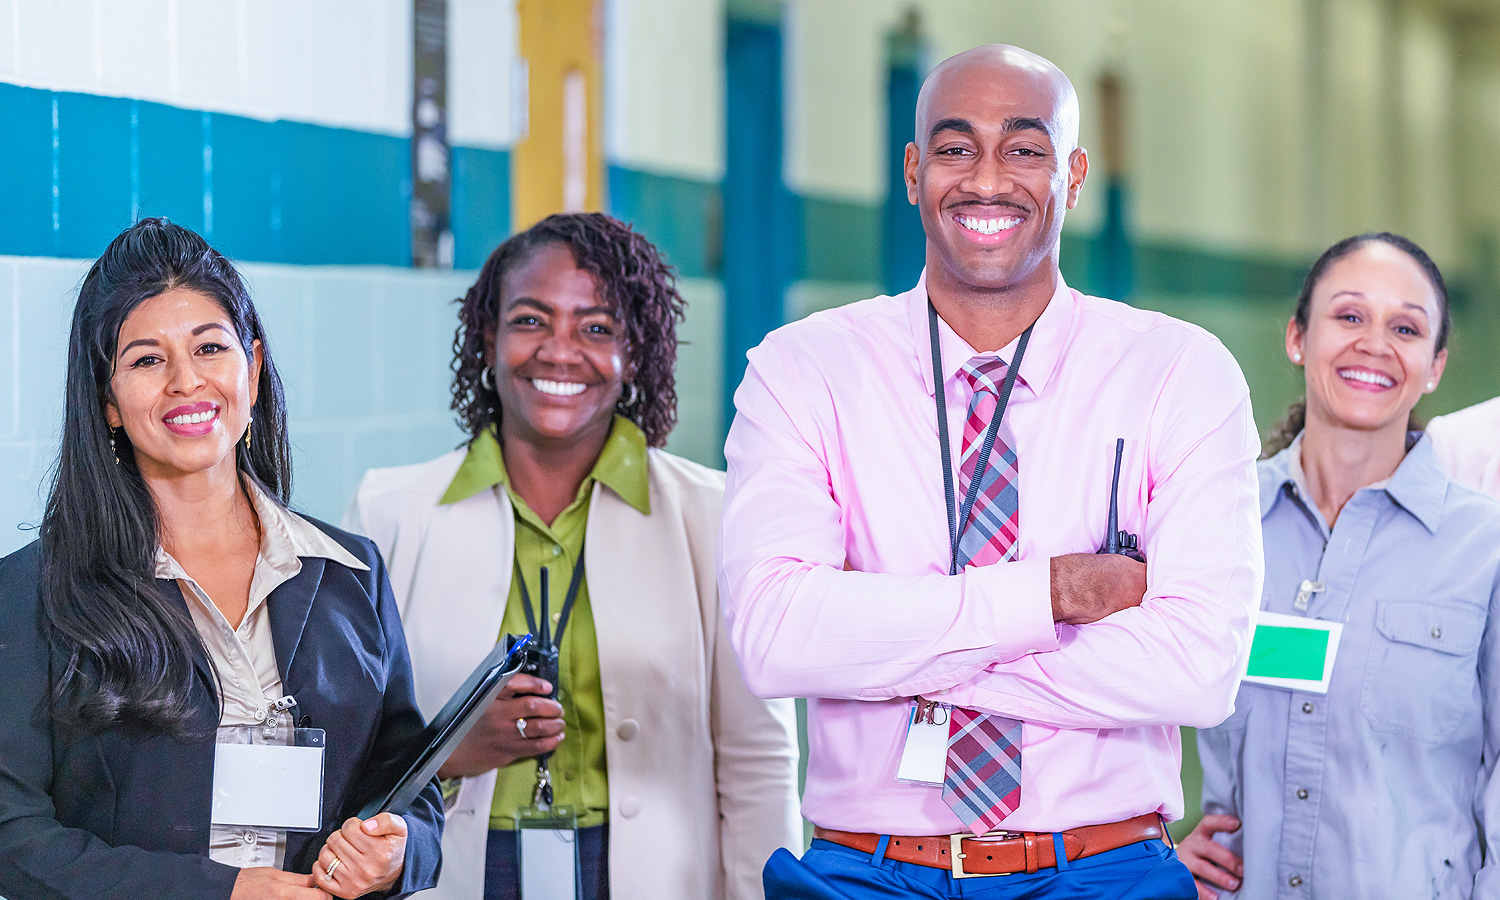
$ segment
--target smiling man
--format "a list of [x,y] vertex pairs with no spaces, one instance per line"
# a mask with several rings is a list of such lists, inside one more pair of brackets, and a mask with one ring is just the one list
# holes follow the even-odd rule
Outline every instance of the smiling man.
[[[1059,234],[1089,172],[1073,87],[1052,63],[1018,48],[987,45],[948,59],[925,82],[904,166],[909,200],[919,207],[926,235],[926,270],[913,290],[821,313],[779,330],[751,353],[726,451],[729,466],[720,572],[727,621],[748,685],[761,696],[808,696],[810,753],[803,811],[816,827],[814,844],[801,860],[778,850],[764,872],[768,898],[1010,897],[1192,898],[1192,880],[1164,839],[1164,822],[1183,814],[1178,725],[1212,726],[1227,717],[1245,663],[1262,574],[1254,458],[1258,447],[1244,378],[1224,346],[1200,328],[1069,289],[1057,269]],[[1097,549],[1130,546],[1135,535],[1148,562]],[[1121,539],[1110,535],[1115,472]]]

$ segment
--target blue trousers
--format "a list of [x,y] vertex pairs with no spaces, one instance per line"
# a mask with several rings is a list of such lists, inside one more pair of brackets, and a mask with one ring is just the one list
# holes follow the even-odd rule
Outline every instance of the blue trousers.
[[[484,900],[520,900],[520,882],[517,831],[489,830],[486,850]],[[578,856],[582,886],[579,900],[609,900],[608,855],[608,825],[578,828]]]
[[955,879],[947,870],[883,859],[824,840],[816,840],[800,860],[784,849],[778,849],[769,860],[763,873],[766,900],[896,900],[900,898],[990,900],[1196,900],[1198,895],[1191,874],[1177,858],[1175,851],[1162,841],[1145,841],[1029,874]]

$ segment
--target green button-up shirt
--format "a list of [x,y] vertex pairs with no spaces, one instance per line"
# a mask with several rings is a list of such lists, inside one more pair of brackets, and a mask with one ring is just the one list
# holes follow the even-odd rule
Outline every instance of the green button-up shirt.
[[[489,430],[476,438],[440,502],[454,503],[488,489],[505,488],[515,515],[515,557],[533,604],[533,614],[539,613],[541,567],[549,568],[549,604],[554,630],[574,567],[582,554],[593,485],[597,481],[644,514],[650,514],[646,444],[643,432],[630,420],[617,415],[601,454],[570,505],[548,526],[509,485],[499,439]],[[560,702],[566,724],[566,736],[548,762],[554,789],[554,805],[576,809],[580,828],[607,822],[608,796],[603,699],[596,633],[585,573],[560,648]],[[511,830],[516,827],[516,811],[530,807],[537,778],[536,760],[527,758],[499,770],[489,828]],[[519,583],[513,578],[500,633],[528,633]]]

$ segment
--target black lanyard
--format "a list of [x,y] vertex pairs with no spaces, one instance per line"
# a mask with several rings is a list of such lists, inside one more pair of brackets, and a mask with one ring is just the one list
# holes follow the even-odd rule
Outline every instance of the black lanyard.
[[[552,637],[551,646],[561,647],[564,631],[568,623],[571,611],[581,587],[584,570],[584,556],[581,548],[573,570],[568,590],[560,613],[556,630]],[[530,633],[545,641],[545,632],[539,631],[537,619],[533,611],[531,600],[517,559],[515,563],[517,581],[519,585],[523,608]],[[543,598],[547,596],[547,586],[548,570],[543,566],[541,573]],[[551,623],[542,622],[544,627]]]
[[931,341],[937,422],[945,489],[945,504],[950,542],[950,575],[958,573],[957,554],[961,537],[967,529],[970,515],[1002,421],[1034,323],[1020,335],[1016,350],[1008,366],[995,411],[986,430],[980,456],[957,518],[955,523],[953,478],[937,313],[929,299],[928,314]]

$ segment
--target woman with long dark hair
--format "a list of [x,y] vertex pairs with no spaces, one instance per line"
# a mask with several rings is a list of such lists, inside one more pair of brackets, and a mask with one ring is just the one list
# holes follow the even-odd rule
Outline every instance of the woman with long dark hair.
[[[11,899],[116,897],[245,898],[404,895],[435,882],[441,813],[435,784],[409,808],[363,820],[348,816],[363,774],[421,731],[405,644],[381,558],[371,543],[289,511],[291,468],[283,391],[261,323],[239,273],[197,234],[162,219],[145,219],[118,235],[85,277],[72,319],[61,452],[38,540],[0,561],[0,842],[0,894]],[[321,777],[266,774],[231,763],[248,752],[263,763],[324,744]],[[301,819],[280,808],[249,815],[242,808],[286,790]]]
[[[676,420],[676,326],[684,309],[671,272],[651,243],[616,219],[593,213],[551,216],[498,246],[462,302],[454,348],[453,406],[470,437],[465,447],[425,464],[368,472],[347,522],[387,551],[411,646],[419,701],[431,713],[504,633],[547,630],[560,647],[556,681],[518,674],[440,772],[455,792],[444,838],[444,867],[436,898],[516,898],[520,890],[518,826],[540,814],[576,833],[581,900],[614,897],[695,900],[760,898],[762,865],[776,847],[800,844],[793,713],[785,701],[758,700],[746,689],[724,630],[713,565],[724,476],[660,450]],[[542,571],[550,571],[551,622],[544,619]]]
[[1197,733],[1204,773],[1202,821],[1177,850],[1197,879],[1200,897],[1379,897],[1454,900],[1496,896],[1500,885],[1500,780],[1493,778],[1500,729],[1500,505],[1447,479],[1411,412],[1421,397],[1437,388],[1447,360],[1450,323],[1444,278],[1423,249],[1399,235],[1376,233],[1347,238],[1328,249],[1311,268],[1286,332],[1286,355],[1303,373],[1307,393],[1271,435],[1259,471],[1266,570],[1261,614],[1248,672],[1228,721]]

